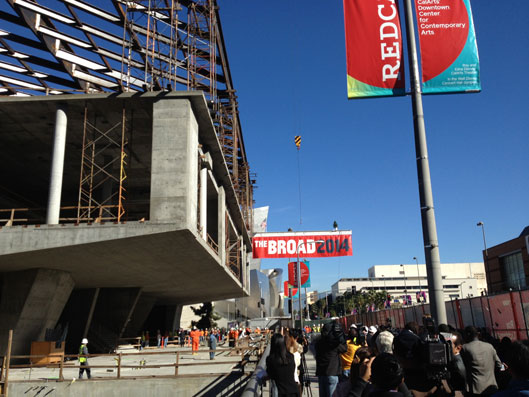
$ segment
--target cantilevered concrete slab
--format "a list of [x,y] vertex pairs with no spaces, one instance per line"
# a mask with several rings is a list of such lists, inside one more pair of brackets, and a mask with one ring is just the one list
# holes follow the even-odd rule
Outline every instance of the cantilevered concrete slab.
[[[129,125],[133,125],[128,144],[130,149],[129,190],[134,192],[145,188],[151,197],[137,194],[132,199],[138,201],[143,197],[149,208],[142,221],[99,224],[63,222],[59,225],[25,225],[0,228],[0,271],[5,272],[36,268],[58,269],[71,272],[76,288],[105,287],[141,287],[145,293],[155,295],[168,303],[189,303],[245,295],[245,288],[221,260],[226,258],[222,248],[217,252],[208,245],[197,229],[197,192],[189,188],[197,185],[198,174],[192,169],[199,160],[199,147],[211,157],[214,165],[211,174],[215,182],[225,193],[225,204],[218,208],[226,208],[237,234],[241,236],[246,247],[251,247],[248,233],[204,97],[200,92],[150,92],[141,94],[137,93],[52,96],[20,98],[0,98],[0,144],[3,187],[14,193],[0,195],[0,208],[28,206],[28,200],[44,208],[47,199],[52,150],[54,113],[57,106],[67,110],[68,125],[64,174],[62,206],[77,205],[79,191],[81,146],[86,120],[110,125],[122,117],[122,109],[126,109]],[[221,242],[226,233],[217,231]],[[84,116],[88,106],[92,116]],[[187,147],[179,150],[185,138]],[[24,198],[16,204],[17,197]]]
[[9,228],[3,228],[0,232],[0,270],[7,272],[38,268],[62,270],[70,273],[75,283],[75,288],[142,287],[144,293],[158,297],[160,301],[168,304],[175,303],[188,304],[243,295],[242,285],[229,270],[221,263],[215,252],[200,238],[187,230],[178,230],[175,224],[157,224],[149,222],[135,222],[120,225],[106,224],[27,227],[18,226]]
[[[251,249],[248,230],[249,220],[244,218],[238,198],[227,164],[229,157],[225,158],[203,94],[199,92],[152,92],[138,93],[54,96],[0,99],[0,277],[19,279],[25,270],[53,271],[73,282],[73,289],[132,288],[129,315],[126,303],[120,307],[127,315],[123,325],[109,331],[118,336],[133,319],[135,308],[141,294],[161,305],[177,305],[198,303],[248,295],[248,273],[246,255]],[[61,128],[66,126],[63,173],[53,172],[62,187],[54,208],[58,211],[58,224],[46,224],[50,190],[50,171],[59,142],[54,136],[57,108],[65,118]],[[22,310],[10,314],[11,321],[0,326],[0,335],[10,327],[21,334],[20,319],[29,309],[38,311],[39,307],[30,302],[46,297],[36,282],[28,286],[27,303]],[[68,297],[63,287],[61,298],[35,326],[34,335],[43,334],[62,310]],[[118,219],[112,218],[115,213],[106,214],[101,203],[120,208]],[[89,309],[81,318],[88,333],[93,310]],[[7,311],[11,304],[5,300],[0,306]],[[95,308],[95,299],[82,307]],[[11,292],[2,299],[18,299]],[[29,336],[18,346],[29,346]],[[88,215],[80,216],[88,208]]]

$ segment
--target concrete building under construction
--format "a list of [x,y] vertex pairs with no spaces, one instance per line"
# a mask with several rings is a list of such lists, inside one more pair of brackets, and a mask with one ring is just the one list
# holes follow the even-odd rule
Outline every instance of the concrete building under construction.
[[237,100],[231,78],[216,1],[100,1],[97,6],[79,0],[48,2],[13,0],[1,1],[0,12],[1,25],[0,36],[0,274],[2,279],[0,305],[0,349],[4,349],[9,328],[14,330],[13,354],[29,353],[30,341],[66,339],[74,352],[81,337],[88,336],[94,350],[106,350],[121,337],[136,335],[142,329],[169,331],[177,328],[181,305],[248,295],[250,240],[254,181],[248,165],[238,113]]

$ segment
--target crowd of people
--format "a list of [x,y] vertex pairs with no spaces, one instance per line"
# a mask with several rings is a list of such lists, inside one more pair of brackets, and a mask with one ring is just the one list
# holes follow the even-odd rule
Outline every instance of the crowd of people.
[[320,381],[320,396],[381,397],[465,396],[500,396],[529,395],[529,343],[525,341],[511,342],[507,337],[495,346],[483,340],[488,335],[481,335],[475,327],[469,326],[460,332],[446,325],[435,326],[430,318],[425,318],[423,327],[414,322],[407,323],[403,330],[398,331],[385,326],[358,327],[352,324],[346,335],[336,323],[325,326],[316,345],[317,374]]
[[[149,347],[166,348],[171,344],[175,347],[179,346],[182,348],[191,346],[193,354],[197,354],[200,346],[207,346],[211,349],[215,350],[218,344],[228,344],[229,347],[236,347],[241,339],[252,335],[268,334],[269,330],[267,328],[262,330],[258,327],[252,329],[248,327],[215,328],[207,329],[198,329],[195,325],[189,329],[181,328],[172,332],[168,331],[163,333],[157,330],[156,335],[156,339],[153,340],[150,336],[149,331],[141,332],[139,350]],[[214,353],[210,351],[210,358],[214,360]],[[156,340],[156,345],[150,345]]]
[[297,397],[302,396],[306,366],[302,365],[303,356],[310,348],[315,358],[320,397],[393,397],[460,396],[529,397],[529,341],[511,341],[508,337],[496,342],[470,325],[460,332],[446,325],[435,326],[430,318],[425,318],[422,326],[410,321],[401,331],[387,326],[370,326],[352,325],[345,332],[337,322],[328,323],[321,327],[319,335],[313,327],[314,336],[310,345],[301,330],[282,329],[272,335],[270,354],[266,360],[266,373],[271,382],[272,397]]

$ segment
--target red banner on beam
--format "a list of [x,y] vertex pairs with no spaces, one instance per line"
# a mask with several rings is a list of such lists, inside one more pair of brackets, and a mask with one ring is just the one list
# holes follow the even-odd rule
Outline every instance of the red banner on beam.
[[352,231],[338,231],[336,232],[299,232],[277,233],[259,233],[254,236],[252,246],[253,258],[293,258],[299,255],[304,258],[319,257],[327,257],[352,256]]
[[344,8],[346,47],[348,99],[368,97],[405,95],[404,63],[402,59],[403,46],[397,0],[343,0]]
[[[301,283],[301,287],[306,287],[304,288],[310,287],[310,270],[306,262],[300,261]],[[297,262],[288,262],[288,283],[291,285],[297,286]]]
[[[288,298],[289,297],[289,284],[286,280],[284,283],[284,296]],[[297,298],[298,289],[296,288],[292,288],[292,298]]]

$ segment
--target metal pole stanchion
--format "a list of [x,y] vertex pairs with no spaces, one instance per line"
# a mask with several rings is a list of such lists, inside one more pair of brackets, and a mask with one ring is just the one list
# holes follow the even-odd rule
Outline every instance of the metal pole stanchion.
[[297,257],[297,285],[299,297],[298,296],[299,306],[300,327],[302,330],[303,328],[303,317],[301,291],[301,282],[300,265],[299,250],[299,246],[300,244],[298,242],[296,251]]

